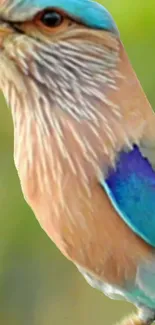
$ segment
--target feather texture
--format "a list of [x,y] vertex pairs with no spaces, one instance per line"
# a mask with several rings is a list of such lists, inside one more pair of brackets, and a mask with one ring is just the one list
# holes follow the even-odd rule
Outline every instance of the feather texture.
[[101,182],[103,186],[111,200],[112,203],[119,214],[123,219],[131,228],[132,230],[153,246],[155,246],[155,202],[154,198],[155,192],[155,172],[152,167],[149,161],[143,156],[138,148],[138,146],[134,146],[129,152],[121,152],[118,156],[116,165],[113,169],[109,171],[106,179]]
[[[155,301],[151,284],[154,279],[154,251],[155,207],[154,203],[155,185],[154,164],[155,116],[130,64],[119,37],[115,24],[105,8],[89,0],[30,0],[4,0],[0,10],[0,30],[4,24],[12,30],[1,42],[0,62],[1,68],[0,85],[11,108],[14,122],[15,162],[19,175],[24,196],[36,215],[42,227],[65,255],[75,263],[91,285],[101,290],[111,297],[121,296],[148,310],[144,323],[151,319]],[[36,25],[33,16],[41,10],[56,6],[68,14],[67,23],[61,28],[47,33]]]
[[101,29],[105,29],[118,34],[118,31],[115,23],[113,19],[109,13],[104,7],[94,1],[88,0],[33,0],[5,0],[1,6],[0,11],[1,15],[7,18],[8,16],[12,20],[22,21],[23,20],[29,19],[34,16],[37,12],[46,8],[50,7],[61,9],[73,18],[93,28]]

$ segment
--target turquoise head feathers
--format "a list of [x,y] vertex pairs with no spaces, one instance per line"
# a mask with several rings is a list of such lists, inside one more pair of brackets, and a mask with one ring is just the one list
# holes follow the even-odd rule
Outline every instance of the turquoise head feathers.
[[7,0],[2,6],[0,12],[4,12],[4,16],[8,16],[13,20],[17,20],[15,19],[22,20],[27,18],[29,19],[36,13],[41,10],[48,8],[56,8],[64,11],[70,16],[91,28],[103,29],[119,34],[115,23],[112,17],[108,11],[101,5],[93,1],[89,0],[30,0]]

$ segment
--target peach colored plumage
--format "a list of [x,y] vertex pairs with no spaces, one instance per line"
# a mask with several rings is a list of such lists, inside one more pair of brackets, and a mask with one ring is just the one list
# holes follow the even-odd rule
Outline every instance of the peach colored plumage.
[[114,21],[105,8],[89,0],[70,0],[66,3],[62,0],[38,0],[24,1],[8,0],[0,8],[0,56],[1,72],[0,85],[8,102],[11,107],[14,125],[14,150],[15,162],[25,199],[31,207],[43,228],[67,258],[72,260],[90,284],[111,297],[119,296],[132,302],[142,309],[142,315],[127,320],[121,325],[149,325],[154,320],[155,300],[154,272],[155,264],[154,255],[155,205],[153,197],[155,193],[155,157],[154,153],[155,123],[155,116],[127,57]]

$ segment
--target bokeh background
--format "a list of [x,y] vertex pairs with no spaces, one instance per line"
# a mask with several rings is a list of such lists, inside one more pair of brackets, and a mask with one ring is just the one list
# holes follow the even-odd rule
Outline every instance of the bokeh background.
[[[13,131],[10,111],[6,106],[3,96],[1,94],[0,99],[0,324],[7,325],[49,325],[53,324],[60,325],[78,325],[81,323],[85,325],[109,325],[114,323],[133,310],[133,306],[125,302],[113,301],[107,298],[102,294],[89,287],[85,281],[73,265],[64,258],[41,229],[32,212],[26,204],[21,193],[19,182],[13,162]],[[100,0],[109,9],[116,21],[124,44],[134,68],[153,107],[155,107],[155,0],[144,1],[138,0]]]

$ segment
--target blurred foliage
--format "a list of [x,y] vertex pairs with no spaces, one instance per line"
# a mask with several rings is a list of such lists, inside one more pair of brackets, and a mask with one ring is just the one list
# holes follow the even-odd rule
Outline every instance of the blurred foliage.
[[[125,302],[119,302],[113,301],[107,298],[102,294],[89,287],[73,265],[64,258],[40,228],[32,212],[26,204],[21,193],[19,182],[13,161],[13,132],[11,116],[10,112],[6,106],[2,95],[0,101],[1,107],[0,130],[0,215],[1,219],[0,242],[0,324],[9,325],[46,325],[50,324],[77,325],[81,323],[86,325],[103,324],[109,325],[116,322],[119,318],[130,312],[133,307]],[[154,61],[155,53],[154,28],[154,18],[155,4],[154,0],[145,1],[137,0],[102,0],[102,2],[110,11],[116,21],[121,34],[121,38],[124,44],[134,68],[153,107],[155,106],[155,65]]]

